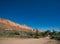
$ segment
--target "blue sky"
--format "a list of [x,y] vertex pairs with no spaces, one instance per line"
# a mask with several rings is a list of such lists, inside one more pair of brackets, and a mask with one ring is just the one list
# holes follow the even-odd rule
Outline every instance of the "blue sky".
[[33,28],[38,28],[44,30],[49,29],[53,29],[53,28],[57,29],[55,30],[60,29],[60,0],[0,0],[0,18],[5,18],[11,20],[20,24],[25,24]]

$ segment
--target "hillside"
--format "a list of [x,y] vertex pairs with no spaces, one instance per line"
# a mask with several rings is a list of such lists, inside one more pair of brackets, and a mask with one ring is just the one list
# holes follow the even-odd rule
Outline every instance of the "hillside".
[[29,27],[25,25],[21,25],[11,21],[6,19],[0,18],[0,27],[2,27],[6,30],[14,30],[25,31],[32,31],[32,28]]

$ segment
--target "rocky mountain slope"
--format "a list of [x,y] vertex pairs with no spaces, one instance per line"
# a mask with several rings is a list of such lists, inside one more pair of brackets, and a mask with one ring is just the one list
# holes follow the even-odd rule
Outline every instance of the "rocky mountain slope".
[[14,30],[25,31],[32,31],[32,28],[29,27],[25,25],[21,25],[11,21],[6,19],[0,18],[0,27],[2,27],[6,30]]

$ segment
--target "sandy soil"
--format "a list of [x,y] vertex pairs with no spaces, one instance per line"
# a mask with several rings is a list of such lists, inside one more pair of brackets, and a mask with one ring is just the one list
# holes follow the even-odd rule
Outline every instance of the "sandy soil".
[[0,40],[0,44],[44,44],[48,42],[50,40],[45,38],[41,38],[39,39],[8,39]]

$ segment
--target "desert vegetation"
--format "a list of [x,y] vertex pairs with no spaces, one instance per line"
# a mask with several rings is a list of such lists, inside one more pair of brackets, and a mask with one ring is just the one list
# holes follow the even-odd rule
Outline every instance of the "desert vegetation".
[[[37,38],[37,40],[36,41],[38,42],[42,40],[43,42],[43,39],[46,40],[46,43],[44,44],[60,44],[59,40],[60,42],[60,32],[58,32],[54,30],[53,31],[47,30],[43,32],[39,32],[39,30],[37,29],[33,29],[37,31],[35,32],[33,32],[29,31],[31,32],[26,32],[15,30],[5,30],[5,28],[1,27],[0,28],[0,37],[4,37],[8,38],[12,37],[11,38]],[[49,34],[51,39],[47,41],[47,39],[44,39],[44,37],[48,36]],[[38,38],[41,38],[41,40],[39,39]],[[3,41],[2,43],[4,43]],[[10,40],[9,39],[9,41],[10,41]],[[35,41],[36,40],[34,40],[34,41]],[[1,42],[0,41],[0,43],[1,43]],[[33,39],[32,39],[32,40],[33,40]]]
[[54,30],[52,31],[48,30],[44,32],[43,31],[43,35],[42,33],[43,37],[44,37],[48,35],[50,35],[50,37],[51,39],[60,40],[60,31],[56,31]]
[[11,37],[24,38],[38,38],[39,37],[38,30],[36,30],[36,33],[30,32],[26,32],[15,30],[5,30],[4,28],[0,27],[0,37]]
[[0,27],[0,37],[11,37],[24,38],[38,38],[45,37],[49,35],[50,35],[50,37],[51,39],[60,40],[60,32],[58,32],[54,30],[52,31],[48,30],[43,32],[39,32],[39,31],[40,30],[36,29],[35,28],[36,32],[24,32],[16,30],[6,30],[2,27]]

